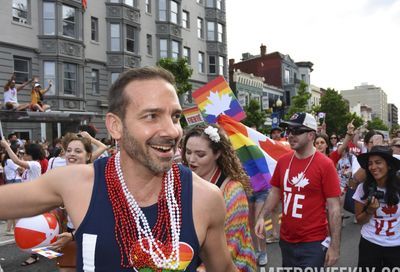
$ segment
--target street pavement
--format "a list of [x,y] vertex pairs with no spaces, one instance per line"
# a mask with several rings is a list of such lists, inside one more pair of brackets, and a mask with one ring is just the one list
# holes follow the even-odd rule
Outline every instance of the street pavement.
[[[50,272],[57,271],[55,260],[49,260],[41,256],[39,262],[33,265],[25,267],[20,266],[21,263],[29,257],[29,254],[18,249],[15,244],[13,236],[5,236],[6,222],[4,221],[0,221],[0,262],[1,266],[5,272],[25,272],[29,271],[34,272]],[[341,251],[340,260],[336,266],[341,267],[354,267],[357,265],[358,251],[358,244],[360,236],[360,226],[353,223],[353,215],[351,217],[345,220],[345,227],[342,228]],[[278,242],[267,246],[268,259],[269,261],[266,267],[259,268],[259,272],[269,271],[269,268],[281,267],[281,254]],[[267,229],[271,230],[270,228],[267,222]]]

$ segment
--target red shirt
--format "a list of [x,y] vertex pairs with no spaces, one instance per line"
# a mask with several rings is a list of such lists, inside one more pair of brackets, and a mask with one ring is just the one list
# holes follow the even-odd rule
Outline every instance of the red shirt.
[[48,165],[48,161],[45,157],[45,159],[39,160],[39,162],[41,166],[41,174],[44,174],[47,170]]
[[[328,234],[326,207],[326,198],[339,197],[340,193],[339,178],[331,159],[321,153],[316,151],[314,158],[311,156],[305,159],[298,159],[294,155],[290,168],[288,170],[293,153],[284,155],[278,161],[275,171],[271,180],[271,185],[279,188],[281,193],[282,209],[282,221],[280,233],[281,238],[286,241],[292,243],[317,241],[324,240]],[[284,182],[285,172],[289,170],[287,182]],[[307,170],[306,169],[312,158],[312,161]]]

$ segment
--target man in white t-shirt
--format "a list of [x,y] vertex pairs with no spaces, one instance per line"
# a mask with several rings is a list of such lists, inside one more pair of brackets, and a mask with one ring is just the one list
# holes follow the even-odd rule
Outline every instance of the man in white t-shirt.
[[18,101],[17,97],[17,93],[21,90],[27,85],[32,82],[32,80],[24,82],[22,85],[16,86],[16,79],[15,72],[10,79],[6,84],[4,87],[4,105],[6,109],[13,110],[24,110],[28,108],[30,104],[29,103],[19,104]]

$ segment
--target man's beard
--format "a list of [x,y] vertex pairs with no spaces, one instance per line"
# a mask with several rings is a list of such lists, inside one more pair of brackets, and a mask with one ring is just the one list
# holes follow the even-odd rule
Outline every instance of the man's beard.
[[[123,128],[123,136],[121,146],[125,151],[129,157],[140,162],[153,173],[157,175],[166,172],[171,168],[173,160],[173,156],[169,159],[163,158],[155,158],[150,155],[147,149],[143,148],[139,143],[133,136],[129,134],[127,127],[126,127],[124,123]],[[168,139],[169,144],[172,141],[175,143],[175,140]],[[175,154],[176,149],[176,145],[173,149]],[[149,146],[146,144],[145,142],[145,146]],[[166,142],[167,140],[163,141]]]

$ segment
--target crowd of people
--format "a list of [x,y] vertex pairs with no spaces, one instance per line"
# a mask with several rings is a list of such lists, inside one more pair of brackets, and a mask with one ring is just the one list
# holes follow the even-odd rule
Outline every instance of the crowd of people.
[[[315,117],[308,113],[297,113],[271,130],[270,137],[275,141],[287,141],[292,150],[279,159],[271,179],[262,190],[254,191],[228,136],[220,126],[213,124],[201,124],[182,129],[179,121],[182,111],[175,89],[173,76],[163,68],[146,67],[128,70],[110,87],[109,108],[105,121],[108,132],[115,144],[96,139],[92,126],[83,126],[75,133],[69,133],[50,144],[19,140],[14,133],[1,140],[1,159],[5,186],[0,186],[0,218],[7,219],[7,234],[12,236],[15,220],[53,210],[62,210],[62,230],[52,248],[65,254],[58,262],[61,271],[83,271],[85,266],[104,271],[128,271],[146,269],[176,271],[255,271],[268,263],[266,244],[279,242],[284,267],[320,267],[335,266],[340,256],[340,237],[344,215],[345,197],[352,193],[355,222],[362,225],[360,236],[358,266],[378,268],[400,266],[398,257],[400,253],[399,197],[400,191],[400,138],[385,139],[379,132],[368,131],[361,141],[361,132],[350,122],[343,138],[334,133],[329,136],[317,124]],[[40,97],[48,90],[41,90],[40,83],[34,82],[31,109],[42,111],[48,109]],[[8,109],[23,110],[26,105],[17,104],[15,77],[11,77],[5,89],[16,99],[4,103]],[[265,229],[265,218],[271,216],[273,229],[267,238]],[[40,259],[33,253],[22,265],[32,265]],[[18,198],[25,192],[31,192],[25,198]]]

